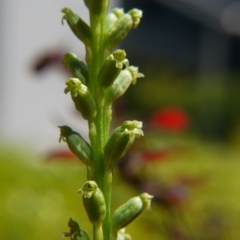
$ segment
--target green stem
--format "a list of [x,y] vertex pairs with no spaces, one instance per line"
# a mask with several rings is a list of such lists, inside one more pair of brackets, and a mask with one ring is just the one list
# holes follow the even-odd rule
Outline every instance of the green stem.
[[105,103],[103,95],[101,91],[99,91],[98,84],[97,80],[99,71],[109,53],[106,47],[106,18],[109,4],[109,0],[106,0],[104,4],[104,10],[100,16],[96,16],[90,13],[90,18],[91,28],[93,35],[92,43],[90,52],[87,58],[89,69],[90,76],[89,77],[89,88],[95,100],[97,107],[97,115],[93,122],[89,123],[89,134],[92,147],[93,151],[93,158],[94,164],[92,176],[93,180],[98,184],[98,186],[102,191],[104,195],[106,204],[106,216],[103,223],[103,227],[100,228],[94,225],[94,240],[111,240],[111,201],[112,179],[112,169],[108,169],[104,160],[104,146],[109,136],[109,132],[111,119],[111,115],[110,108]]
[[96,240],[104,240],[103,231],[102,230],[102,226],[100,225],[94,225],[93,228],[93,239]]
[[111,205],[112,187],[112,183],[113,175],[112,170],[107,170],[105,171],[104,180],[104,186],[103,193],[105,198],[106,208],[106,215],[103,224],[104,239],[109,240],[111,239]]

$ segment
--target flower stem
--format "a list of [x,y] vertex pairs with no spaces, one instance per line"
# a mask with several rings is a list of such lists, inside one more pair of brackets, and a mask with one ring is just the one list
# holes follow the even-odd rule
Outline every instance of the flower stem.
[[[97,106],[97,113],[96,117],[93,121],[89,123],[89,135],[93,151],[93,155],[94,167],[92,176],[93,180],[97,183],[103,194],[105,198],[106,206],[106,215],[103,224],[103,228],[101,227],[102,234],[104,237],[103,239],[111,240],[111,201],[112,179],[112,169],[108,169],[106,165],[106,161],[104,159],[104,152],[103,152],[105,144],[109,136],[109,132],[111,119],[111,106],[105,104],[105,101],[103,95],[99,89],[97,80],[99,71],[109,53],[106,49],[106,33],[106,18],[109,4],[109,0],[105,0],[104,3],[104,9],[99,16],[95,16],[90,13],[90,21],[93,37],[91,49],[86,58],[88,63],[90,76],[89,87],[94,98]],[[94,225],[94,240],[102,240],[99,228]]]

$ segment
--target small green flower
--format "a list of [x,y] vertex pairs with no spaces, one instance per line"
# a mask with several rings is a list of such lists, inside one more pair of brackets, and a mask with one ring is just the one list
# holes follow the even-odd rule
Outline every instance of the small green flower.
[[101,225],[103,221],[106,214],[106,210],[105,199],[102,192],[98,187],[98,186],[95,181],[88,181],[84,184],[83,188],[78,191],[78,192],[83,194],[83,203],[89,219],[92,224]]
[[140,21],[140,20],[142,17],[142,11],[138,9],[134,9],[136,8],[133,9],[128,12],[131,16],[133,20],[133,28],[135,28],[139,25]]
[[124,11],[123,8],[115,8],[110,12],[108,13],[107,18],[107,31],[113,27],[113,26],[120,17],[124,15]]
[[70,237],[71,240],[90,240],[90,239],[87,234],[87,233],[81,230],[78,223],[71,218],[70,219],[68,222],[68,226],[70,230],[70,232],[63,232],[62,235],[64,237]]
[[106,144],[104,148],[104,155],[107,162],[109,166],[113,167],[116,161],[123,157],[132,145],[134,143],[135,139],[140,137],[143,136],[142,126],[142,122],[136,121],[125,121],[122,125],[118,127],[113,131]]
[[126,58],[126,54],[124,50],[116,49],[113,53],[109,55],[101,68],[98,75],[98,80],[100,87],[107,88],[112,85],[113,82],[119,74],[124,66],[128,66],[129,62]]
[[66,83],[67,86],[64,91],[66,93],[70,92],[71,94],[72,99],[75,105],[75,108],[80,112],[81,112],[83,118],[85,118],[87,120],[92,120],[96,115],[96,104],[87,86],[86,86],[77,78],[70,78]]

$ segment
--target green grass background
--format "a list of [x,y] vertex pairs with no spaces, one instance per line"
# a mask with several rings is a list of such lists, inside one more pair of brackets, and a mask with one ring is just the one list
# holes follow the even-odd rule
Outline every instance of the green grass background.
[[[151,212],[145,212],[127,228],[127,232],[131,233],[133,239],[150,239],[154,240],[165,239],[175,239],[166,233],[165,225],[173,224],[186,233],[189,239],[219,239],[238,240],[240,235],[240,150],[223,145],[190,141],[185,141],[183,150],[176,149],[163,161],[153,162],[145,164],[145,175],[154,176],[168,185],[174,184],[177,176],[201,176],[206,180],[202,187],[188,187],[187,192],[187,199],[183,205],[175,210],[169,211],[154,203]],[[17,147],[13,148],[3,147],[0,152],[0,172],[1,186],[0,209],[0,239],[25,240],[59,239],[62,232],[68,230],[67,223],[70,217],[79,222],[81,228],[91,234],[91,226],[88,221],[81,202],[81,195],[77,194],[77,190],[84,184],[86,174],[84,165],[76,163],[58,162],[49,162],[43,161],[42,157],[32,152]],[[115,175],[113,193],[113,209],[139,193],[120,178],[117,169]],[[211,217],[216,217],[216,225],[208,223]]]

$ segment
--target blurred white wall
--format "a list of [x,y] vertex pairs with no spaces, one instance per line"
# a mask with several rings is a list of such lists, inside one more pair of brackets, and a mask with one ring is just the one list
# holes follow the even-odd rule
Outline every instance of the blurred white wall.
[[[68,51],[75,51],[82,59],[84,56],[84,47],[72,33],[66,23],[62,26],[61,22],[62,14],[60,11],[63,7],[69,7],[79,14],[82,18],[88,21],[88,13],[82,0],[43,0],[39,1],[35,0],[2,0],[0,3],[0,50],[1,54],[0,61],[0,139],[1,143],[12,142],[19,144],[23,144],[40,151],[58,146],[59,131],[57,127],[59,125],[67,124],[87,136],[86,123],[73,113],[70,96],[63,93],[66,77],[62,72],[55,69],[51,69],[39,75],[33,72],[31,68],[38,55],[45,51],[61,46],[65,46]],[[111,8],[120,4],[120,0],[113,0],[111,4]]]

